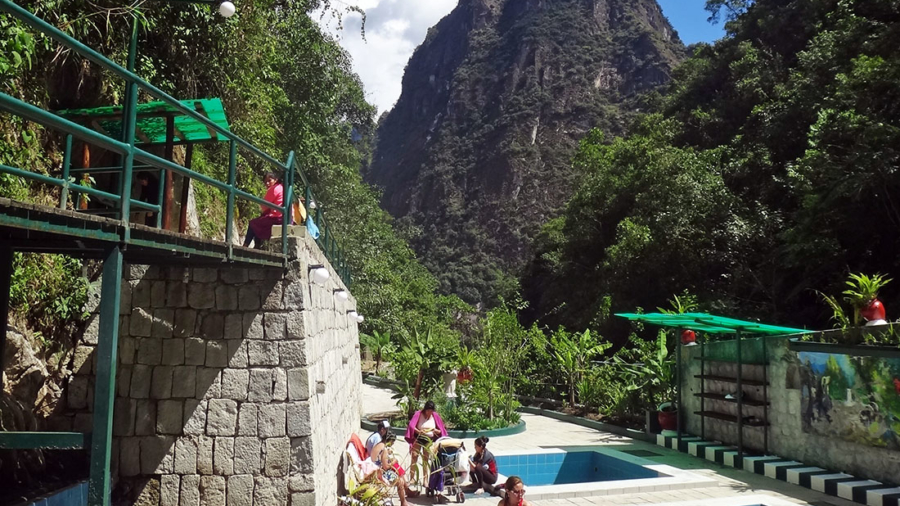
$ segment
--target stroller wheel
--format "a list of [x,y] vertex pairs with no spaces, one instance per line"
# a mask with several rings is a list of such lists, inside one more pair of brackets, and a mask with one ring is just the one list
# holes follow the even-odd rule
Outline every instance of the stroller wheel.
[[464,503],[465,501],[465,495],[461,490],[457,495],[457,502],[460,503]]

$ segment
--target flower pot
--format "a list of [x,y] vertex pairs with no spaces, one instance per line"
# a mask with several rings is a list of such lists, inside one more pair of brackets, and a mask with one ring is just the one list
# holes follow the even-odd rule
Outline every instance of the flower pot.
[[464,368],[457,372],[457,384],[465,384],[473,379],[473,374],[472,370],[468,368]]
[[696,345],[696,335],[694,331],[690,330],[684,330],[681,335],[681,339],[682,345],[687,346],[691,346]]
[[677,430],[678,411],[674,403],[664,403],[659,406],[659,410],[657,415],[659,424],[662,430]]
[[866,326],[885,324],[886,313],[885,308],[882,302],[876,298],[871,301],[860,310],[860,314],[867,322]]

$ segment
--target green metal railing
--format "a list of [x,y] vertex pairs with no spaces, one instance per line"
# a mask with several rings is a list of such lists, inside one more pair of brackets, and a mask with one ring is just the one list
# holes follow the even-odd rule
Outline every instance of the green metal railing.
[[[69,199],[80,193],[104,199],[113,204],[112,209],[124,225],[121,240],[123,244],[131,243],[130,219],[132,208],[161,214],[162,198],[158,206],[131,198],[134,169],[168,171],[204,183],[227,194],[226,227],[227,254],[223,260],[234,261],[233,232],[236,197],[282,212],[286,225],[290,222],[296,184],[306,197],[305,206],[309,219],[322,231],[316,242],[348,288],[351,283],[351,274],[343,251],[332,228],[327,224],[320,206],[312,210],[309,204],[315,200],[311,186],[292,152],[283,163],[141,78],[9,0],[0,0],[0,11],[16,18],[32,28],[125,81],[126,89],[123,111],[123,140],[115,139],[0,92],[0,109],[66,135],[63,165],[60,177],[54,177],[0,164],[0,173],[5,173],[61,188],[60,207],[65,210]],[[201,122],[206,128],[229,143],[228,181],[222,182],[136,147],[134,138],[137,119],[136,109],[139,90],[173,107],[180,113]],[[274,172],[284,174],[284,205],[276,206],[237,187],[237,164],[239,147],[272,167]],[[71,155],[73,138],[115,153],[121,157],[121,167],[73,168]],[[73,182],[72,173],[120,173],[118,195]],[[281,251],[286,260],[289,227],[282,226]]]

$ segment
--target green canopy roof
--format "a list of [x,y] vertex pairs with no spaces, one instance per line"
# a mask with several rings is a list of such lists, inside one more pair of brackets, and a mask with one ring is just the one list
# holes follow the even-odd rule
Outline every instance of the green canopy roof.
[[641,314],[633,313],[618,313],[617,316],[632,320],[667,327],[674,327],[716,334],[726,334],[740,332],[751,334],[782,335],[805,333],[812,333],[813,331],[764,324],[702,313],[686,313],[676,314],[654,313]]
[[[143,145],[160,145],[166,143],[166,128],[167,118],[174,118],[174,144],[187,144],[223,141],[228,139],[220,139],[214,129],[183,113],[171,105],[161,101],[139,104],[137,108],[137,122],[135,134],[135,143]],[[122,126],[122,106],[104,106],[90,109],[77,109],[58,111],[57,114],[84,125],[113,138],[121,138]],[[183,105],[200,113],[225,130],[231,131],[221,100],[217,98],[182,100]]]

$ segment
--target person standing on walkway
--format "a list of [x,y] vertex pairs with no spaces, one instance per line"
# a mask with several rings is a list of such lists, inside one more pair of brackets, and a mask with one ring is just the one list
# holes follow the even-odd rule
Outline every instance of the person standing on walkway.
[[474,494],[481,494],[486,488],[489,492],[493,492],[493,485],[498,481],[498,472],[495,458],[491,452],[486,448],[489,438],[485,436],[481,436],[475,440],[475,455],[470,461],[470,475],[472,483],[476,489]]

